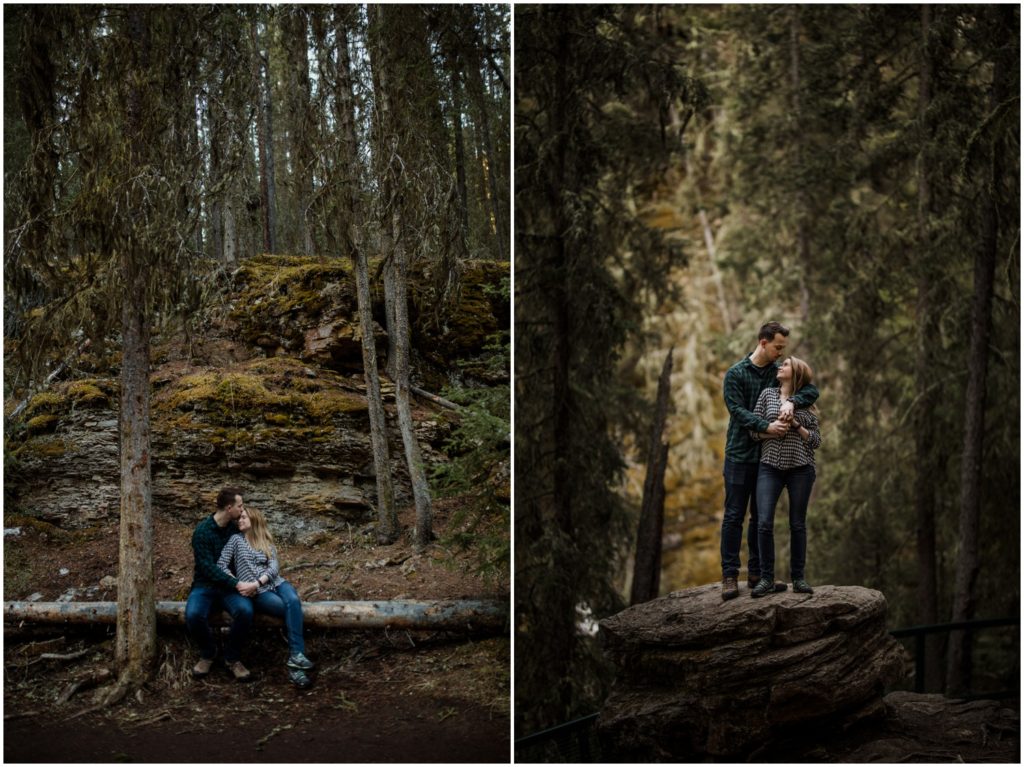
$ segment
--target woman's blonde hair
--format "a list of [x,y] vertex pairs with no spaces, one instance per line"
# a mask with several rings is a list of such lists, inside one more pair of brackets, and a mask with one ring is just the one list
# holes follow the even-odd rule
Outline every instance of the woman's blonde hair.
[[[801,359],[794,356],[788,358],[790,362],[793,376],[792,381],[792,394],[796,394],[805,385],[813,382],[813,370],[809,364]],[[818,416],[818,410],[816,405],[812,405],[807,409]]]
[[251,527],[247,530],[245,534],[247,542],[255,549],[261,551],[269,557],[273,557],[274,542],[264,515],[258,509],[246,507],[246,511],[250,519]]

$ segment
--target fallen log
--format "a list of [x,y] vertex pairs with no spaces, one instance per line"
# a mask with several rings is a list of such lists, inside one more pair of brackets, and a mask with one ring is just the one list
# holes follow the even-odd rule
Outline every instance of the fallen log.
[[[304,624],[308,627],[348,629],[403,629],[502,632],[508,628],[508,603],[500,600],[394,600],[390,601],[330,601],[303,603]],[[53,624],[116,624],[117,602],[13,602],[4,602],[4,622],[21,622]],[[164,625],[185,626],[185,601],[158,601],[156,605],[157,622]],[[256,613],[254,625],[281,626],[284,622],[277,617]],[[229,625],[230,617],[226,613],[211,616],[210,625]]]

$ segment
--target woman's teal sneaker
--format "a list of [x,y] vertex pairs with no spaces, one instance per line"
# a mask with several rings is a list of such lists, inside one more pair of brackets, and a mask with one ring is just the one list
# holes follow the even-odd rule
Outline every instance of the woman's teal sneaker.
[[762,576],[761,580],[760,580],[751,592],[751,596],[756,598],[775,593],[775,585],[773,576]]
[[298,669],[305,671],[312,670],[316,665],[311,661],[302,653],[297,653],[290,656],[286,664],[289,668]]

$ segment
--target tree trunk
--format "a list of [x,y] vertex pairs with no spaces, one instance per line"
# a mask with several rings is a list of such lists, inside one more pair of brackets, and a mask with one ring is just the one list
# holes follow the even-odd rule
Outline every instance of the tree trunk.
[[[998,252],[999,221],[997,191],[1003,167],[1003,151],[999,138],[994,138],[987,174],[983,181],[980,241],[975,251],[970,343],[967,362],[968,378],[965,408],[964,444],[961,464],[959,542],[951,622],[967,621],[974,617],[977,604],[977,579],[980,565],[979,540],[984,423],[989,339],[991,330],[991,307],[994,289],[994,275]],[[955,631],[950,634],[947,661],[948,694],[956,696],[969,691],[971,679],[971,656],[968,632]],[[994,58],[990,103],[993,111],[1007,98],[1007,74],[1012,62],[1013,49],[1006,37],[1014,28],[1012,6],[1006,6],[1003,45]]]
[[459,220],[461,228],[461,235],[464,240],[469,237],[468,206],[465,161],[465,152],[462,120],[461,77],[458,58],[454,52],[449,50],[446,57],[450,73],[452,106],[452,118],[455,142],[455,157],[458,199]]
[[343,198],[341,208],[346,220],[340,223],[343,238],[351,255],[356,276],[358,309],[360,320],[364,374],[367,389],[377,490],[377,541],[383,545],[396,539],[399,531],[392,482],[386,420],[379,380],[375,337],[373,331],[372,303],[369,285],[369,266],[355,224],[357,217],[357,197],[354,193],[358,178],[358,148],[355,130],[354,100],[351,75],[351,65],[348,52],[348,32],[346,19],[339,12],[336,22],[336,42],[338,49],[337,77],[335,94],[336,110],[343,144],[341,162],[347,169],[341,191]]
[[[463,631],[507,631],[508,619],[508,602],[504,600],[467,600],[328,601],[303,603],[303,623],[307,627],[341,629],[397,629]],[[114,623],[118,604],[111,602],[47,602],[4,602],[4,621],[66,625],[99,625]],[[161,625],[184,626],[185,603],[178,601],[160,601],[155,604],[154,616]],[[254,623],[259,626],[282,626],[282,619],[257,612]],[[214,612],[209,622],[215,626],[230,625],[228,614]]]
[[420,447],[415,432],[410,403],[410,326],[408,314],[408,265],[405,245],[401,233],[397,233],[392,267],[386,271],[386,279],[392,279],[391,293],[393,297],[394,325],[387,330],[393,341],[396,374],[394,381],[399,424],[404,444],[406,461],[412,486],[416,511],[415,545],[418,550],[425,548],[433,538],[431,498]]
[[493,218],[492,232],[495,238],[499,260],[506,260],[508,233],[505,227],[505,218],[502,214],[501,202],[498,191],[497,160],[494,149],[488,105],[483,80],[478,69],[470,67],[470,81],[474,101],[480,121],[479,132],[483,140],[483,148],[486,154],[486,163],[480,164],[486,187],[480,191],[486,193],[490,204],[490,213]]
[[664,506],[664,474],[666,466],[668,445],[661,443],[670,400],[670,381],[673,353],[671,348],[663,365],[659,381],[655,410],[647,453],[647,466],[637,538],[630,604],[634,605],[657,598],[659,590]]
[[274,165],[272,100],[270,79],[269,48],[264,52],[261,44],[255,37],[253,41],[257,60],[257,75],[259,86],[260,102],[258,112],[259,121],[258,132],[258,140],[260,164],[260,180],[263,241],[263,247],[266,253],[276,253],[276,189]]
[[315,250],[311,207],[313,195],[312,121],[310,115],[311,87],[308,74],[307,10],[296,4],[287,8],[281,17],[283,37],[285,43],[289,75],[291,80],[287,96],[290,127],[289,133],[293,167],[292,178],[295,189],[299,231],[302,251],[307,255],[312,255]]
[[[121,375],[119,422],[120,444],[120,520],[117,624],[115,658],[119,671],[119,689],[137,687],[148,679],[156,651],[156,635],[150,432],[149,343],[147,268],[148,254],[140,251],[137,244],[126,243],[121,256],[123,353]],[[138,170],[145,163],[143,94],[137,86],[130,91],[127,117],[133,164]],[[147,72],[149,66],[150,42],[147,14],[135,5],[129,13],[129,27],[134,46],[135,73]],[[141,210],[145,203],[137,186],[132,190],[136,200],[135,211]]]
[[237,265],[236,226],[233,201],[229,198],[223,202],[223,264],[230,269]]
[[[811,257],[808,224],[810,213],[805,184],[798,181],[796,219],[799,266],[797,270],[799,279],[801,323],[805,330],[809,319],[810,292],[808,287],[811,271]],[[805,172],[805,154],[803,138],[801,132],[803,128],[802,124],[800,40],[800,6],[792,6],[790,30],[791,80],[794,132],[796,151],[797,171],[802,177]],[[803,341],[807,354],[811,354],[813,343],[812,337],[804,332]]]
[[[930,95],[931,52],[928,43],[931,8],[925,4],[921,10],[922,53],[920,67],[918,116],[922,147],[918,156],[918,221],[921,273],[918,280],[917,315],[917,342],[915,374],[918,401],[915,422],[915,464],[914,499],[917,523],[917,563],[918,577],[917,596],[920,625],[931,625],[938,622],[938,598],[936,560],[936,507],[935,478],[941,474],[937,459],[939,441],[934,428],[934,414],[938,408],[938,391],[934,375],[936,360],[932,350],[939,342],[938,313],[933,297],[937,279],[931,268],[929,219],[931,212],[931,192],[928,171],[929,163],[924,153],[932,132],[926,124]],[[942,688],[942,645],[945,638],[937,633],[925,637],[925,692],[939,692]]]

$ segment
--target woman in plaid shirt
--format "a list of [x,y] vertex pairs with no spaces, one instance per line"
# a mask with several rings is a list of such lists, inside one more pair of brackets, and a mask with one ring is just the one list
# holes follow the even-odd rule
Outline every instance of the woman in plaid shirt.
[[[762,577],[751,593],[754,598],[774,593],[774,519],[776,505],[784,487],[788,488],[791,549],[791,577],[794,591],[809,594],[814,591],[804,578],[806,554],[806,513],[815,477],[814,451],[821,445],[821,439],[816,405],[808,408],[797,408],[788,431],[782,437],[774,437],[767,432],[751,433],[752,437],[762,442],[761,455],[756,488],[758,515],[758,544]],[[781,403],[786,401],[791,394],[812,381],[813,371],[807,363],[795,357],[789,357],[778,370],[779,388],[768,388],[761,392],[754,411],[758,417],[770,422],[778,419]]]
[[290,653],[287,664],[290,680],[302,689],[313,684],[305,672],[314,668],[314,664],[304,655],[303,622],[301,601],[293,586],[280,576],[276,549],[264,516],[259,510],[245,508],[238,520],[239,533],[230,538],[221,553],[217,564],[223,571],[237,578],[240,582],[255,583],[258,589],[253,604],[257,610],[283,619],[286,627]]

